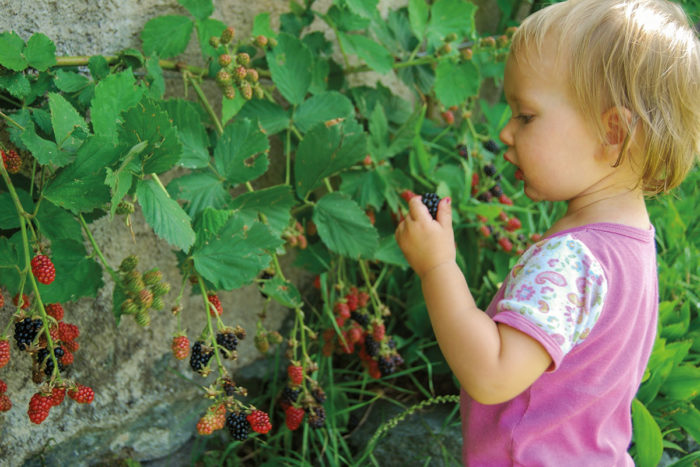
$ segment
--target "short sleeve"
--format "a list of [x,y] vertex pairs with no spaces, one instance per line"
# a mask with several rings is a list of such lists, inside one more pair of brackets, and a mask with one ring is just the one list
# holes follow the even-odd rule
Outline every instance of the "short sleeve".
[[602,267],[585,244],[570,235],[562,235],[541,241],[529,248],[510,272],[504,285],[504,296],[498,303],[494,320],[512,326],[538,340],[549,352],[556,368],[564,356],[575,346],[586,338],[599,318],[607,291],[607,282]]

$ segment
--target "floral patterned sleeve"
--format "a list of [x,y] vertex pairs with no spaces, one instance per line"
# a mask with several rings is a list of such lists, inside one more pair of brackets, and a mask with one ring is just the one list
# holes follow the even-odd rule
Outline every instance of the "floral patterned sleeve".
[[493,319],[512,325],[509,319],[500,319],[502,313],[513,312],[527,319],[529,325],[533,325],[548,336],[546,348],[556,345],[559,355],[552,355],[555,364],[576,345],[588,336],[600,315],[607,291],[607,282],[602,267],[585,244],[569,234],[546,239],[534,245],[526,251],[511,271],[506,280],[503,299],[497,304],[497,312]]

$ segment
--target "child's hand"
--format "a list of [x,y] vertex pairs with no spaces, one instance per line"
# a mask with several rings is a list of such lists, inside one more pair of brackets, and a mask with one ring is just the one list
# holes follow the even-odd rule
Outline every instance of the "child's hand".
[[416,273],[421,277],[429,271],[442,264],[454,261],[456,254],[452,224],[452,215],[449,197],[441,200],[438,206],[437,219],[433,220],[427,208],[421,201],[421,196],[414,196],[409,202],[409,212],[405,219],[400,223],[395,232],[396,239],[407,260]]

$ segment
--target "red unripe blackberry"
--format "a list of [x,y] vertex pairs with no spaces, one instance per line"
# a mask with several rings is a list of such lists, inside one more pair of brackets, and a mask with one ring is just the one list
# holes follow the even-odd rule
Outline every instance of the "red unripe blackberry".
[[350,318],[351,314],[351,312],[350,308],[348,304],[344,302],[337,302],[334,307],[335,314],[340,317],[346,319]]
[[87,404],[91,403],[94,399],[94,392],[92,388],[79,384],[75,387],[68,391],[68,395],[75,401],[82,404]]
[[8,173],[12,174],[16,173],[20,170],[22,165],[22,161],[19,155],[15,150],[11,150],[7,152],[0,150],[2,157],[4,165]]
[[384,324],[380,323],[375,323],[373,327],[372,336],[375,341],[380,342],[384,339],[385,333],[385,328]]
[[61,304],[56,303],[46,305],[45,309],[48,315],[52,317],[58,321],[62,320],[64,316],[64,310]]
[[305,413],[304,409],[299,407],[289,406],[285,411],[285,423],[288,428],[293,431],[299,428],[302,422]]
[[0,308],[2,308],[4,306],[5,302],[4,297],[1,291],[0,292]]
[[263,48],[268,44],[268,40],[266,36],[262,35],[258,35],[255,39],[255,44],[260,47]]
[[65,346],[65,345],[61,347],[64,353],[62,357],[60,358],[59,362],[64,366],[66,366],[72,364],[74,360],[74,356],[73,353],[68,350]]
[[[30,303],[29,298],[26,294],[22,294],[22,303],[21,308],[23,309],[27,309],[29,308],[31,304]],[[19,306],[19,294],[16,294],[13,298],[13,303],[15,306]]]
[[0,393],[3,393],[7,391],[7,386],[5,382],[1,380],[0,381]]
[[189,341],[187,337],[183,335],[177,335],[173,337],[171,345],[172,352],[176,359],[181,360],[186,359],[189,355]]
[[506,205],[513,205],[513,201],[505,194],[501,194],[498,198],[500,203]]
[[220,38],[220,43],[222,44],[226,44],[230,43],[233,38],[235,34],[235,31],[233,27],[228,27],[221,33]]
[[218,58],[218,62],[221,67],[225,67],[231,64],[232,63],[232,59],[231,55],[227,54],[220,54]]
[[270,422],[269,417],[267,413],[256,409],[251,412],[246,418],[250,424],[251,428],[257,433],[266,434],[271,430],[272,426]]
[[58,323],[59,336],[60,340],[64,342],[71,341],[79,337],[80,333],[78,326],[74,324],[68,323],[62,321]]
[[28,412],[27,412],[30,419],[33,423],[40,424],[48,417],[50,409],[52,406],[52,401],[53,399],[51,395],[45,396],[40,393],[35,393],[32,397],[29,404]]
[[40,283],[48,285],[54,281],[55,277],[55,268],[50,258],[46,255],[38,254],[31,261],[31,268],[34,275]]
[[216,415],[212,413],[208,413],[201,417],[196,426],[198,434],[203,435],[208,435],[212,434],[214,430],[217,423],[216,419]]
[[505,230],[510,231],[514,231],[520,229],[522,225],[520,220],[516,217],[511,217],[513,218],[508,219],[505,229]]
[[349,311],[354,311],[358,308],[359,304],[359,298],[357,289],[353,287],[352,291],[345,296],[346,302],[349,309]]
[[488,237],[491,235],[492,231],[492,227],[484,224],[483,223],[480,227],[480,231],[484,237]]
[[401,192],[400,196],[407,202],[414,197],[417,196],[415,193],[410,190],[406,189]]
[[10,359],[10,344],[8,339],[0,340],[0,368],[4,367],[8,363]]
[[298,386],[302,384],[304,377],[304,372],[302,367],[298,365],[289,365],[287,368],[287,372],[290,382],[294,386]]
[[54,387],[52,390],[51,398],[51,402],[52,406],[56,406],[63,402],[66,392],[66,388],[64,387]]
[[447,125],[451,125],[453,124],[455,119],[454,116],[453,112],[449,110],[442,112],[441,115],[443,119]]
[[511,241],[506,237],[499,237],[498,242],[501,247],[505,252],[509,252],[513,249],[513,245]]
[[217,316],[213,313],[216,312],[220,316],[222,315],[223,311],[222,305],[219,298],[216,294],[210,294],[207,296],[210,306],[210,312],[211,316]]
[[10,398],[5,394],[0,394],[0,412],[6,412],[10,410],[12,406],[12,404]]

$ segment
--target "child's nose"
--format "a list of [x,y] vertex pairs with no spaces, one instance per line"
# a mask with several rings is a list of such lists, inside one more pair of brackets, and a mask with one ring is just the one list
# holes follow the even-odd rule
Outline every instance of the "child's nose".
[[499,134],[499,138],[505,145],[509,146],[513,146],[513,141],[512,124],[513,120],[511,119],[504,127]]

